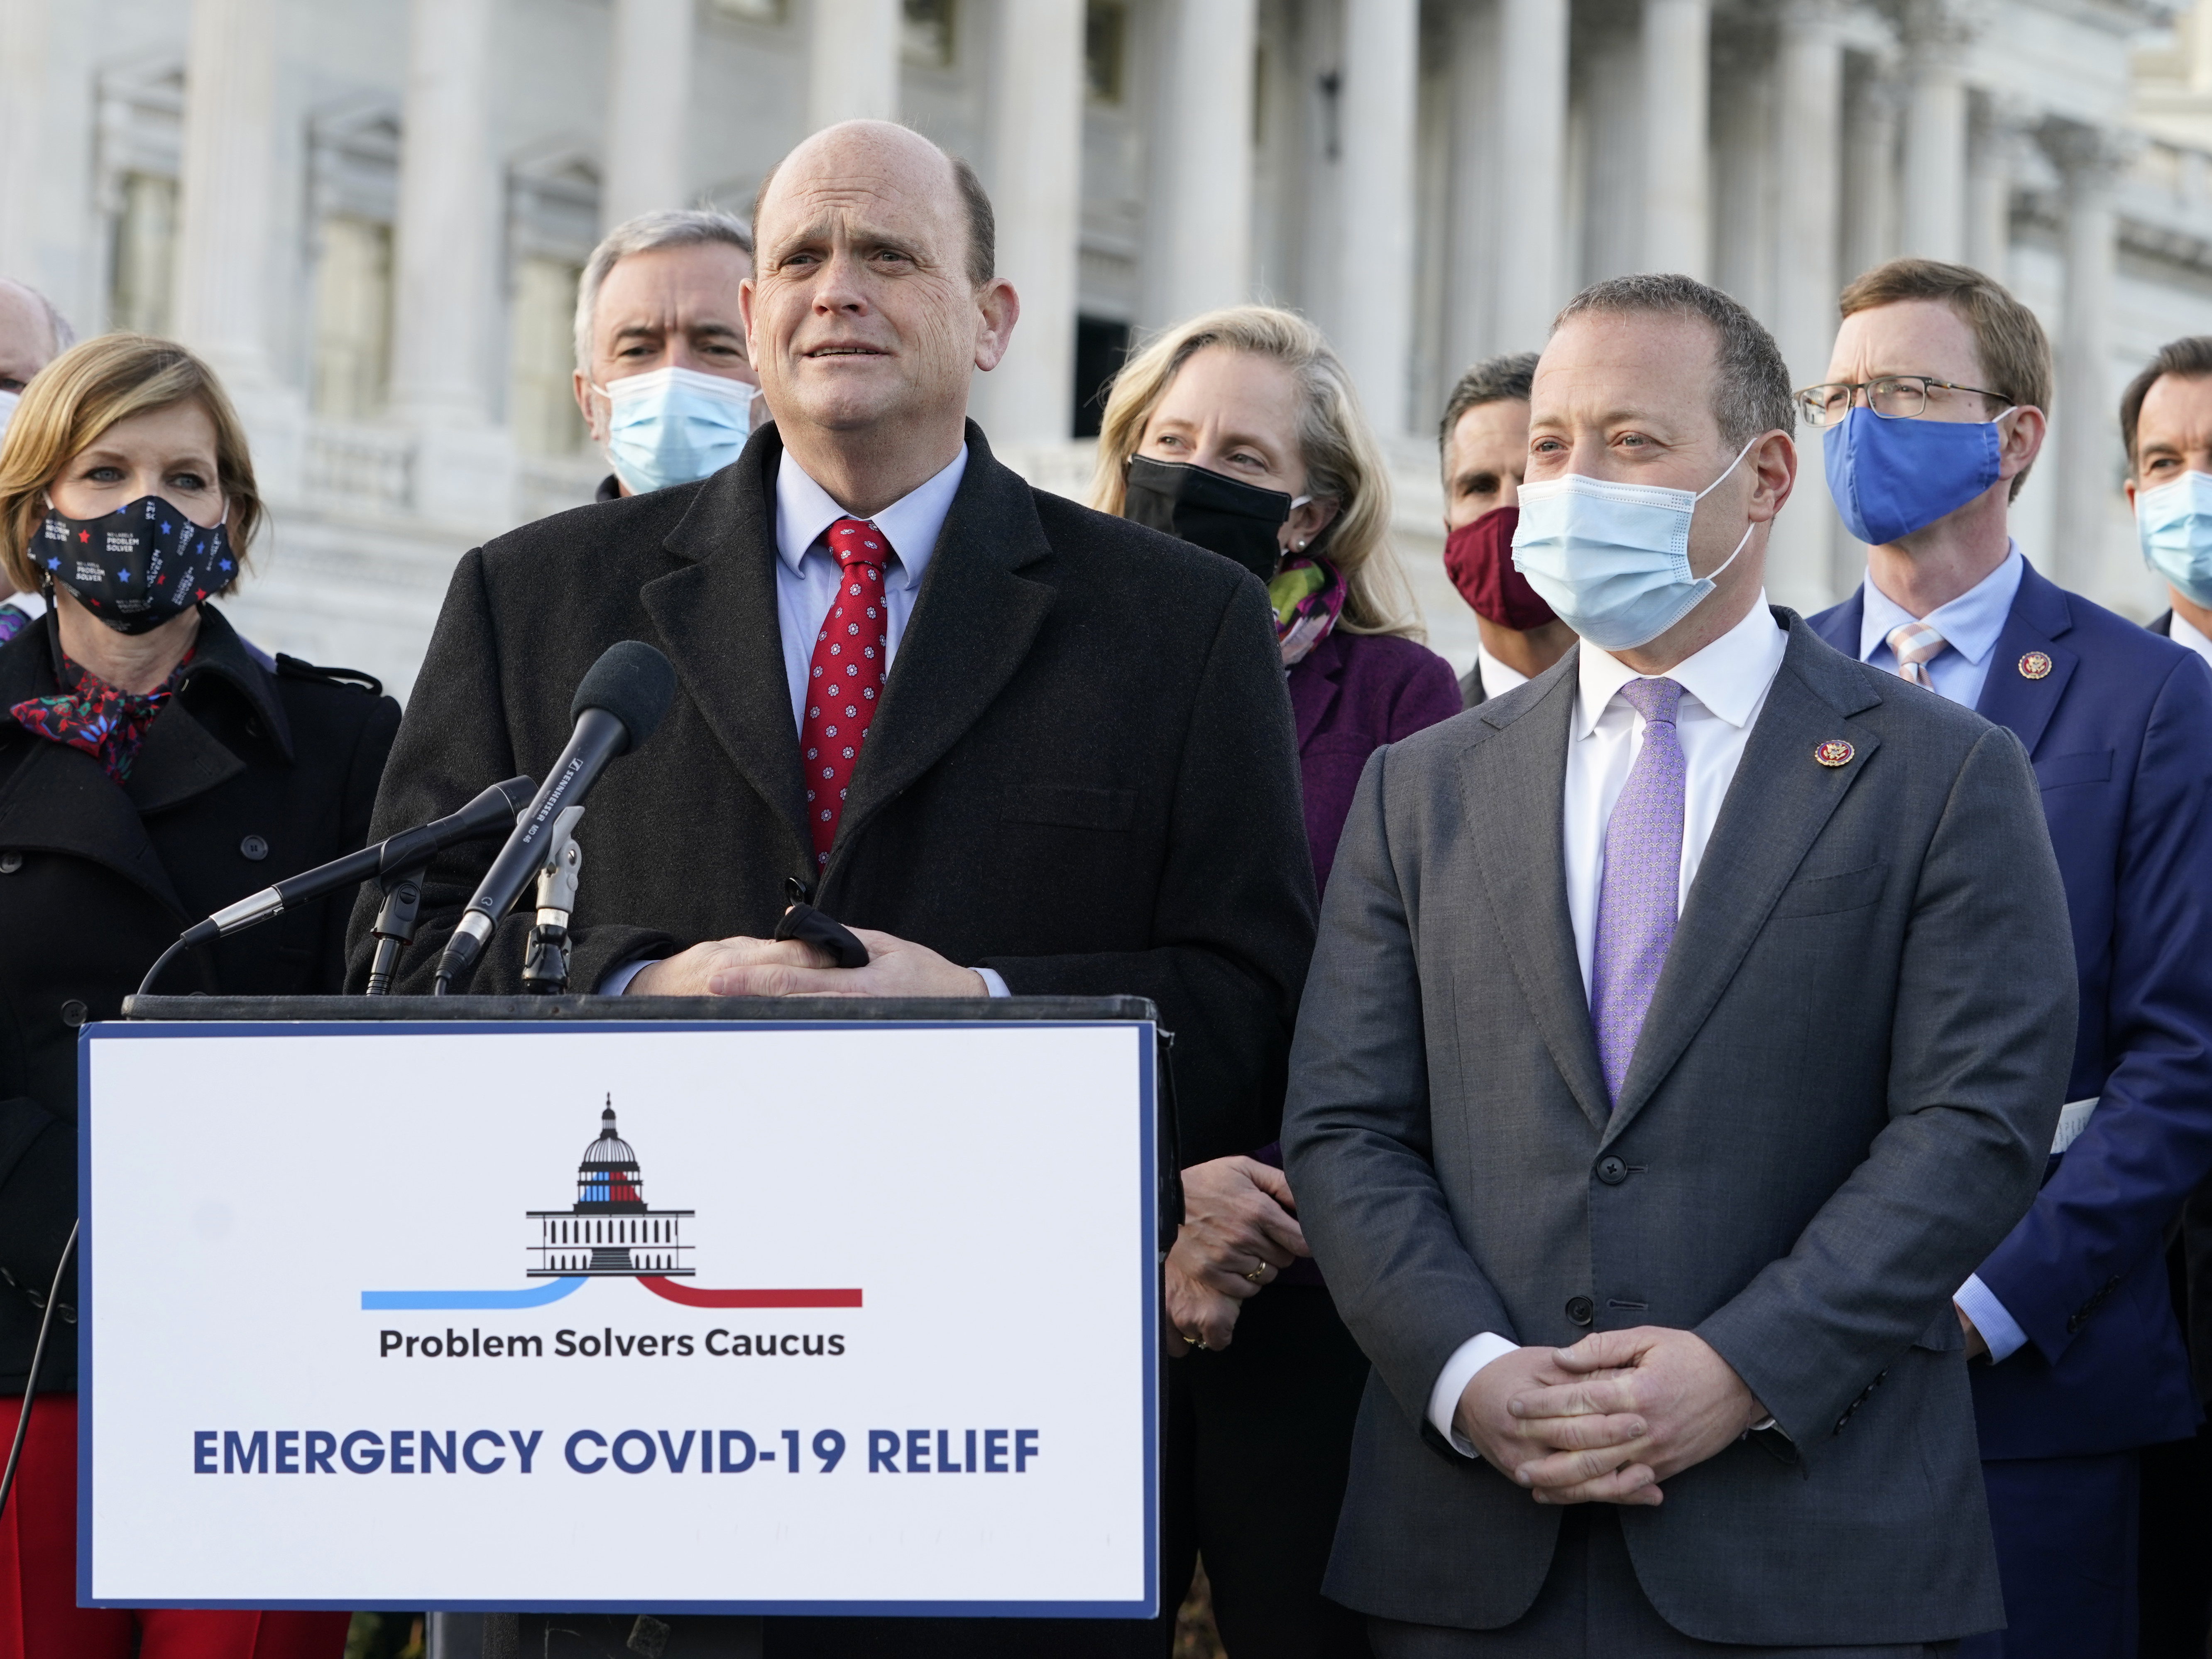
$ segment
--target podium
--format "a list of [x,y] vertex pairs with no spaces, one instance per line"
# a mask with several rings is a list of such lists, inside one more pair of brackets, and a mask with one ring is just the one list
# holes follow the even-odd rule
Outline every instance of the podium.
[[731,1650],[679,1639],[705,1615],[1152,1617],[1158,1611],[1159,1261],[1179,1212],[1163,1032],[1145,1000],[851,1000],[540,997],[236,999],[147,996],[81,1036],[80,1599],[84,1604],[525,1611],[659,1621],[669,1656]]

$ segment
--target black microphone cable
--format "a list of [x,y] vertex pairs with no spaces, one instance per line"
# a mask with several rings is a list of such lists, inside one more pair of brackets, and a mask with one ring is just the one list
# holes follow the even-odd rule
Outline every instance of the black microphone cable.
[[364,880],[392,876],[428,860],[449,845],[509,827],[537,787],[528,776],[519,776],[487,788],[453,814],[395,835],[255,892],[191,927],[163,951],[139,984],[138,995],[149,995],[158,979],[183,950],[211,942],[301,904]]
[[81,1218],[74,1222],[58,1264],[42,1314],[19,1415],[3,1472],[0,1474],[0,1516],[3,1514],[15,1478],[20,1455],[25,1442],[30,1414],[62,1284],[81,1229]]

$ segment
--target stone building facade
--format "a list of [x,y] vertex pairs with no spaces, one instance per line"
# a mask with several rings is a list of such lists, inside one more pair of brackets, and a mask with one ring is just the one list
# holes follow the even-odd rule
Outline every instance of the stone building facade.
[[[216,361],[248,416],[274,519],[234,617],[269,647],[375,671],[404,694],[457,554],[516,522],[586,499],[601,471],[567,396],[574,275],[601,228],[648,207],[709,201],[744,211],[765,167],[814,125],[856,114],[902,118],[977,162],[999,208],[1000,265],[1024,300],[1013,350],[974,398],[999,450],[1045,486],[1081,493],[1097,386],[1132,337],[1206,307],[1259,295],[1304,308],[1337,341],[1394,453],[1401,537],[1439,649],[1467,660],[1473,622],[1443,577],[1432,425],[1445,388],[1478,356],[1540,344],[1552,311],[1584,282],[1635,268],[1689,270],[1735,292],[1775,329],[1801,381],[1824,370],[1840,283],[1883,257],[1907,251],[1971,261],[2011,282],[2049,325],[2061,359],[2052,441],[2021,503],[2022,545],[2053,576],[2142,617],[2156,607],[2118,489],[2117,390],[2161,340],[2212,328],[2212,0],[0,0],[0,270],[48,293],[84,331],[128,325],[176,334]],[[1810,443],[1804,485],[1779,528],[1770,589],[1778,600],[1814,607],[1858,579],[1859,553],[1834,523]]]

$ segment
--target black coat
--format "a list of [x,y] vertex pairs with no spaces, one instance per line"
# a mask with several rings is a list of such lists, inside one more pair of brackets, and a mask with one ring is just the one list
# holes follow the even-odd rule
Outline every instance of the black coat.
[[[345,675],[280,659],[275,674],[258,665],[220,612],[209,606],[179,690],[149,729],[126,785],[114,783],[91,754],[33,735],[5,715],[16,702],[58,690],[51,626],[27,628],[0,651],[0,1267],[13,1283],[0,1283],[0,1394],[21,1391],[37,1329],[31,1291],[43,1300],[76,1207],[77,1028],[88,1020],[112,1020],[159,954],[191,923],[254,890],[362,846],[378,781],[399,720],[397,704]],[[341,983],[346,902],[336,897],[295,909],[173,963],[160,990],[272,995],[336,991]],[[40,1390],[75,1387],[76,1333],[58,1323],[46,1358]]]
[[[1303,824],[1292,720],[1264,590],[1228,560],[1026,485],[969,426],[969,458],[897,653],[814,902],[840,921],[919,941],[963,965],[995,969],[1015,993],[1148,995],[1175,1033],[1183,1162],[1247,1151],[1275,1137],[1289,1041],[1317,909]],[[675,664],[680,690],[656,735],[609,769],[587,803],[571,985],[587,991],[618,964],[722,937],[769,935],[786,903],[787,880],[811,871],[798,743],[778,626],[772,517],[780,439],[766,427],[733,464],[704,481],[571,511],[520,529],[461,560],[401,728],[371,835],[448,812],[488,784],[520,771],[544,779],[568,737],[573,689],[600,652],[626,637],[652,642]],[[406,989],[418,991],[497,843],[485,841],[440,860],[425,886],[422,928],[402,971]],[[503,922],[473,977],[477,991],[517,990],[530,916],[524,908]],[[371,906],[354,914],[351,980],[366,980]]]

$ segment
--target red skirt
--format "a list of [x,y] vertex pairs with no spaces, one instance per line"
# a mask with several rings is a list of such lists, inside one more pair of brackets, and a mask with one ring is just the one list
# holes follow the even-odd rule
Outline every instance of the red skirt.
[[[134,1651],[140,1659],[342,1659],[349,1614],[341,1612],[80,1608],[76,1602],[76,1542],[77,1531],[76,1398],[73,1394],[36,1397],[14,1488],[0,1521],[0,1659],[130,1659]],[[13,1436],[21,1401],[0,1398],[0,1462]]]

